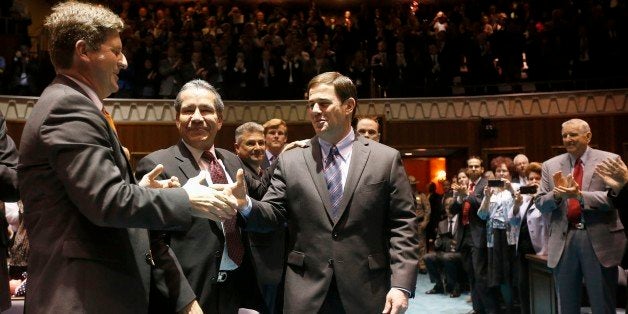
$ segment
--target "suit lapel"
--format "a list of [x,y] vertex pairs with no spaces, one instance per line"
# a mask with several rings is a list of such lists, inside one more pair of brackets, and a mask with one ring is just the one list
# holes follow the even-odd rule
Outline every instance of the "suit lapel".
[[232,158],[227,158],[227,156],[222,153],[219,149],[215,149],[216,153],[217,159],[221,160],[229,177],[230,177],[232,181],[235,181],[236,179],[237,170],[241,168],[242,168],[239,162],[238,161],[240,160],[235,160]]
[[[568,153],[565,153],[564,156],[561,161],[560,167],[563,177],[567,177],[566,176],[571,174],[572,176],[572,167],[569,155]],[[553,178],[551,180],[552,182],[552,186],[554,186]],[[553,174],[549,174],[552,175],[553,177]]]
[[323,170],[322,152],[318,141],[318,137],[315,137],[310,140],[310,149],[304,149],[303,153],[306,165],[321,200],[330,220],[333,221],[331,211],[330,197],[326,182],[324,177]]
[[600,161],[598,159],[598,155],[595,150],[591,149],[589,153],[589,157],[587,161],[587,165],[584,166],[583,169],[582,187],[581,188],[582,191],[589,191],[592,179],[594,173],[595,167]]
[[342,216],[356,188],[360,178],[365,168],[370,152],[368,148],[368,143],[358,136],[356,136],[356,139],[353,144],[351,159],[348,171],[348,175],[345,184],[342,198],[339,206],[338,219]]
[[189,179],[198,175],[200,171],[200,168],[196,162],[193,156],[183,142],[184,141],[180,141],[177,145],[177,149],[175,151],[175,157],[179,163],[178,166],[181,172],[186,178],[185,182]]

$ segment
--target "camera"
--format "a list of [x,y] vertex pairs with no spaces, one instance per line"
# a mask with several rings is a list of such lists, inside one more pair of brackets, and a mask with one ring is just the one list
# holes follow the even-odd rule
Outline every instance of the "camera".
[[521,186],[519,190],[520,194],[536,194],[537,190],[538,187],[535,185],[531,185],[527,186]]
[[498,179],[496,180],[488,180],[488,186],[491,187],[504,187],[504,181]]

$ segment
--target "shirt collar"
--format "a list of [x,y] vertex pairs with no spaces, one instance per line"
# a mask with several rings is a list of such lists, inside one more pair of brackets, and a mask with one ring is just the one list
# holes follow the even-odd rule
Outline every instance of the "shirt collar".
[[[187,143],[184,140],[183,142],[184,144],[188,149],[194,158],[194,159],[197,163],[198,164],[204,151],[191,146]],[[215,148],[213,145],[209,150],[216,158],[217,159],[218,159],[216,155]]]
[[102,111],[103,107],[103,105],[102,101],[96,94],[94,90],[87,85],[80,81],[70,76],[63,74],[61,74],[73,81],[83,89],[88,96],[94,103],[99,110],[100,111]]
[[[352,145],[356,138],[354,132],[350,131],[346,136],[337,143],[335,145],[337,148],[342,159],[346,161],[351,153]],[[324,159],[326,159],[331,147],[333,144],[329,143],[321,138],[318,138],[320,144]]]
[[[590,158],[590,154],[591,148],[587,146],[587,147],[584,153],[579,157],[582,162],[582,164],[583,166],[587,164],[587,162]],[[575,163],[578,158],[572,155],[573,154],[568,154],[570,162],[571,167],[575,167]]]
[[269,150],[265,150],[265,153],[268,160],[270,161],[274,156]]

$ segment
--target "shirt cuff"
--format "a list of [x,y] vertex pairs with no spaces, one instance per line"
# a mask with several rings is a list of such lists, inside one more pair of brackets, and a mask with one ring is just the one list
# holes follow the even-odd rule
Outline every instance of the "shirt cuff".
[[410,298],[412,294],[411,293],[410,291],[404,288],[396,287],[391,287],[393,288],[401,291],[405,293],[408,298]]
[[246,207],[241,210],[240,213],[244,218],[248,218],[252,210],[252,203],[251,199],[247,194],[246,199],[247,199],[247,203]]

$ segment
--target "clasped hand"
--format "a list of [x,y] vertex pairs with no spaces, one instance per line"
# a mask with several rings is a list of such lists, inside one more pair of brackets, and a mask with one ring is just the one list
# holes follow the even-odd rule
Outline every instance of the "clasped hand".
[[236,182],[228,184],[214,184],[207,186],[201,184],[209,175],[206,171],[202,171],[199,175],[193,178],[189,179],[183,187],[188,194],[192,207],[192,215],[198,217],[204,218],[216,221],[225,221],[235,216],[238,210],[244,209],[248,203],[246,192],[246,185],[244,179],[244,173],[242,169],[239,169],[236,176]]
[[581,195],[580,187],[576,181],[575,181],[571,175],[563,177],[560,171],[554,174],[554,180],[555,186],[553,190],[554,196],[556,198],[577,198]]

